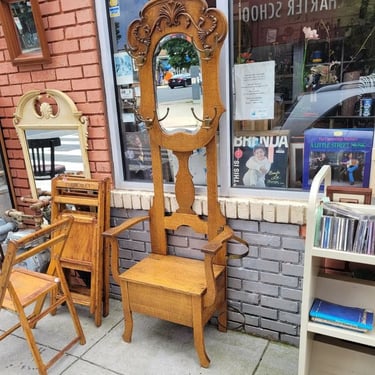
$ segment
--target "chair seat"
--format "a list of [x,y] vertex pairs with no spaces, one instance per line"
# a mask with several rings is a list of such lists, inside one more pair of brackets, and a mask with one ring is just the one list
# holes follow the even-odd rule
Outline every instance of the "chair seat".
[[51,165],[47,165],[45,166],[45,170],[43,171],[34,170],[34,176],[35,178],[40,180],[43,179],[50,179],[55,176],[58,175],[64,174],[66,172],[66,168],[64,165],[56,164],[55,163],[54,170],[54,174],[52,177],[52,169]]
[[[142,260],[128,270],[121,274],[120,278],[125,281],[140,284],[156,286],[161,288],[180,293],[192,295],[201,295],[205,293],[206,289],[206,279],[205,275],[204,262],[200,260],[184,258],[178,256],[150,254],[148,257]],[[214,275],[216,279],[225,271],[225,266],[214,265]]]
[[[56,289],[58,285],[58,279],[54,276],[43,274],[20,268],[16,268],[12,270],[10,278],[11,283],[18,293],[18,297],[22,306],[25,307],[36,301],[40,296],[42,294],[46,294]],[[12,301],[7,290],[4,298],[3,305],[4,308],[12,311],[17,311],[17,310]]]

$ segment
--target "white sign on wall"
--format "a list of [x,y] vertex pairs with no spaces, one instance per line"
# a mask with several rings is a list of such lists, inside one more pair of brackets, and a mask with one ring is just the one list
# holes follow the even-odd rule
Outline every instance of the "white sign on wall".
[[234,66],[235,82],[235,120],[255,120],[274,119],[275,83],[275,61],[267,61],[265,62],[238,64]]

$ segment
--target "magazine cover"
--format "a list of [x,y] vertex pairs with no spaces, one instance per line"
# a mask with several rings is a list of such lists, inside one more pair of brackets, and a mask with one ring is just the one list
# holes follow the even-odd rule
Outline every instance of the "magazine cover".
[[316,128],[305,131],[304,148],[303,188],[308,189],[310,188],[312,180],[323,165],[331,165],[332,185],[340,185],[344,186],[351,185],[354,187],[368,187],[369,183],[371,163],[371,157],[373,138],[373,133],[372,129],[330,129]]
[[269,187],[274,187],[283,188],[287,187],[288,175],[289,131],[264,131],[262,132],[242,132],[237,134],[233,140],[233,153],[232,182],[233,186],[258,187],[256,188]]

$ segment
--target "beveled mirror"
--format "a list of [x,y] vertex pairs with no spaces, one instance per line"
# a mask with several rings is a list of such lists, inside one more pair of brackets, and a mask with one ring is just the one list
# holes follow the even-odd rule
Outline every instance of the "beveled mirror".
[[[179,132],[195,133],[199,129],[202,123],[199,119],[201,119],[203,114],[201,71],[199,54],[191,40],[187,34],[180,33],[178,34],[170,34],[161,39],[155,50],[154,59],[154,68],[157,116],[161,127],[166,133]],[[189,108],[188,112],[185,108]]]
[[[71,98],[61,91],[49,89],[44,91],[34,90],[28,92],[21,97],[15,112],[13,120],[21,144],[30,186],[32,198],[37,199],[41,191],[50,191],[51,185],[51,178],[60,173],[79,175],[90,178],[90,172],[87,151],[87,132],[88,120],[77,108]],[[44,146],[44,154],[34,152],[34,146]],[[47,146],[42,145],[47,142]]]

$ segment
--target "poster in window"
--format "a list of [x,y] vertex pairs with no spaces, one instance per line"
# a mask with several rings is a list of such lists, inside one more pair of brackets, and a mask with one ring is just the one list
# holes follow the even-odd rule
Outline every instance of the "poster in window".
[[233,158],[232,185],[235,187],[246,187],[265,188],[269,187],[282,188],[287,187],[288,175],[289,131],[265,131],[263,132],[241,132],[236,135],[233,140]]
[[138,131],[138,132],[125,132],[126,148],[125,155],[128,172],[131,179],[146,180],[151,180],[152,176],[152,169],[151,160],[150,145],[148,136],[147,132]]
[[369,187],[373,133],[373,129],[326,129],[316,128],[305,131],[304,152],[303,183],[303,188],[308,189],[310,188],[312,180],[323,165],[330,165],[332,179],[331,184],[336,185],[358,187]]
[[236,64],[234,68],[235,90],[235,120],[255,120],[274,119],[275,87],[275,61],[265,61],[243,64]]
[[115,69],[117,86],[118,85],[125,85],[132,84],[133,82],[133,68],[132,59],[128,53],[124,52],[119,52],[114,54]]

